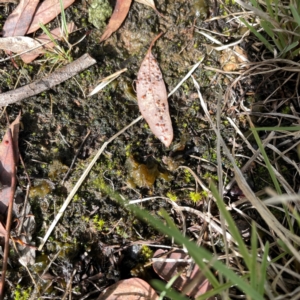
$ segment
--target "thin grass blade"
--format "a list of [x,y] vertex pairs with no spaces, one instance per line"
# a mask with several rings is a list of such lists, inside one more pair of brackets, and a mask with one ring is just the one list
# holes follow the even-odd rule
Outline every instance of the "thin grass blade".
[[[184,297],[186,296],[180,294],[174,290],[169,288],[166,288],[166,286],[162,281],[158,280],[151,280],[151,285],[156,289],[160,291],[161,291],[161,296],[166,296],[170,298],[170,299],[183,300],[187,300],[190,298]],[[158,299],[161,300],[161,297]]]
[[252,221],[251,240],[251,267],[249,271],[250,271],[250,281],[251,285],[255,290],[257,287],[257,279],[258,274],[257,265],[257,232],[254,221],[253,223]]
[[64,35],[68,41],[69,35],[67,24],[65,12],[63,2],[63,0],[60,0],[61,17],[61,21],[63,33],[63,37]]
[[289,7],[292,13],[294,19],[297,23],[299,27],[300,25],[300,16],[297,11],[293,5],[290,5]]
[[260,274],[261,274],[261,277],[259,281],[258,280],[258,285],[257,289],[259,293],[259,294],[263,295],[264,291],[264,287],[267,276],[268,261],[269,247],[269,242],[267,241],[264,249],[264,253],[262,258]]
[[274,53],[274,51],[273,47],[259,32],[244,19],[242,18],[239,19],[248,27],[248,28],[266,47],[271,53]]
[[223,200],[220,196],[216,187],[212,181],[210,187],[212,193],[216,200],[219,209],[221,214],[222,214],[228,225],[230,233],[236,241],[238,245],[239,250],[241,254],[244,259],[246,265],[249,270],[251,269],[251,257],[245,244],[240,233],[237,228],[235,223],[225,206]]

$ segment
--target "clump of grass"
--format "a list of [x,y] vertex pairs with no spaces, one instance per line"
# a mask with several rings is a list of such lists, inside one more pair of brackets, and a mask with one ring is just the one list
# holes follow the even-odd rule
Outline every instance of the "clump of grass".
[[[300,1],[291,1],[289,5],[277,0],[273,1],[267,0],[263,1],[251,0],[252,6],[243,2],[242,0],[235,1],[245,8],[254,12],[258,18],[258,23],[247,21],[243,18],[240,19],[248,28],[265,46],[269,51],[273,53],[275,57],[293,59],[299,55],[300,25],[300,17],[299,13],[300,5]],[[260,33],[261,27],[269,37],[268,39]]]
[[48,48],[46,53],[45,55],[48,61],[50,61],[53,65],[60,64],[59,65],[72,62],[73,60],[71,53],[72,50],[75,45],[79,43],[83,39],[81,39],[74,44],[70,44],[69,40],[69,36],[70,32],[69,31],[63,4],[63,0],[60,0],[61,16],[60,23],[61,21],[61,38],[65,44],[67,44],[66,48],[60,46],[57,40],[51,33],[44,24],[40,23],[40,26],[43,31],[54,44],[55,45],[53,49],[49,48]]

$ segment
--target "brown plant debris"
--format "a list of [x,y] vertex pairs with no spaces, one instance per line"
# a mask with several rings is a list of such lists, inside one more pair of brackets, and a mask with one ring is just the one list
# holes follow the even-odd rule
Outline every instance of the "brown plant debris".
[[167,147],[171,144],[173,137],[173,129],[169,111],[167,91],[160,68],[154,56],[152,55],[151,50],[154,43],[162,34],[162,32],[153,40],[139,70],[137,82],[136,86],[138,103],[140,111],[145,119],[154,135]]
[[40,93],[71,78],[75,75],[96,63],[96,60],[92,58],[89,54],[85,54],[73,62],[59,69],[51,74],[45,78],[36,81],[30,84],[14,90],[1,94],[0,95],[0,106],[5,106],[22,100]]

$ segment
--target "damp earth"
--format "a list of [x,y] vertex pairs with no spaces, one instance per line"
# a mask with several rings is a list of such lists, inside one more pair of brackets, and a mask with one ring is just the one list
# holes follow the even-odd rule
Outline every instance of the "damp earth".
[[[74,22],[80,30],[70,35],[70,44],[74,44],[70,52],[73,61],[86,52],[96,59],[97,64],[52,89],[7,107],[2,112],[0,121],[2,134],[6,131],[7,117],[11,122],[21,110],[22,115],[19,146],[24,165],[18,166],[18,185],[25,195],[29,177],[32,185],[29,196],[32,211],[37,223],[33,241],[38,245],[67,196],[97,152],[104,143],[140,115],[136,99],[135,82],[141,64],[154,37],[161,32],[165,32],[152,48],[152,52],[160,67],[168,92],[172,91],[196,63],[203,59],[201,68],[196,69],[193,75],[201,87],[202,94],[212,119],[216,119],[218,106],[222,106],[219,129],[229,147],[233,147],[235,131],[227,120],[227,116],[234,116],[242,131],[247,131],[244,117],[236,114],[223,99],[229,79],[213,71],[213,67],[220,69],[220,52],[213,51],[208,40],[198,32],[200,28],[219,32],[222,43],[228,43],[241,36],[239,29],[221,19],[209,22],[204,21],[216,15],[226,16],[228,7],[234,13],[237,8],[229,0],[224,4],[200,0],[156,0],[156,8],[164,17],[159,16],[152,8],[134,1],[127,17],[119,30],[103,43],[99,44],[108,16],[95,20],[99,3],[105,5],[105,14],[112,11],[115,1],[77,1],[65,11],[67,19]],[[118,204],[108,190],[119,193],[124,199],[131,200],[154,197],[140,204],[152,214],[158,216],[161,209],[167,210],[180,230],[183,225],[169,203],[159,197],[167,197],[181,205],[201,208],[205,207],[206,194],[197,185],[193,172],[208,186],[211,180],[217,180],[217,138],[204,114],[193,82],[190,77],[168,100],[174,135],[173,143],[167,149],[152,133],[143,119],[128,129],[107,146],[65,212],[42,251],[37,251],[36,263],[29,269],[37,285],[33,285],[26,269],[19,264],[17,253],[12,249],[11,262],[7,276],[10,283],[7,293],[9,299],[28,299],[16,297],[17,293],[37,297],[62,297],[71,277],[73,285],[72,299],[80,299],[95,289],[94,283],[86,279],[97,275],[97,286],[102,289],[119,280],[135,276],[148,279],[156,276],[150,268],[139,268],[152,252],[151,247],[134,246],[139,241],[170,246],[173,242],[137,218],[125,207]],[[8,61],[0,63],[1,93],[5,92],[46,76],[56,68],[67,63],[62,57],[55,66],[47,56],[27,65],[16,57],[17,69]],[[123,68],[128,70],[97,94],[91,97],[86,97],[101,79]],[[259,170],[259,176],[253,178],[249,174],[249,181],[258,191],[272,180]],[[245,90],[245,105],[251,106],[257,100],[250,93],[259,82],[247,82]],[[1,28],[16,4],[0,4],[0,24]],[[224,155],[222,166],[226,172],[226,184],[233,178],[233,168]],[[195,215],[186,215],[186,227],[192,227],[200,222]],[[243,165],[243,154],[235,159],[239,167]],[[56,20],[49,24],[49,29],[60,25]],[[97,299],[98,291],[87,299]],[[68,45],[62,41],[60,46],[68,49]],[[75,158],[74,166],[66,175]],[[259,181],[262,176],[266,182]]]

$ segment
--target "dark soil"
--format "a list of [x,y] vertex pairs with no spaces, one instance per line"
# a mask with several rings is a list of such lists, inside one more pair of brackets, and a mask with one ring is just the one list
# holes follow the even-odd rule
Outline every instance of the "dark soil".
[[[207,4],[197,0],[156,0],[156,7],[166,18],[159,17],[152,9],[137,2],[133,3],[128,16],[122,27],[103,44],[98,43],[103,31],[94,28],[88,21],[88,2],[78,1],[66,11],[67,19],[74,21],[80,30],[71,36],[71,44],[87,34],[86,38],[72,49],[71,54],[73,60],[88,52],[98,64],[71,79],[43,93],[7,107],[1,119],[1,133],[7,129],[7,117],[11,122],[21,110],[22,124],[19,140],[19,148],[31,181],[30,202],[37,225],[33,242],[38,245],[68,194],[103,143],[139,116],[134,87],[137,72],[153,38],[161,31],[166,32],[156,43],[152,51],[160,66],[169,92],[173,89],[192,67],[204,56],[203,66],[220,68],[218,51],[211,53],[206,45],[211,43],[197,33],[194,26],[220,32],[230,32],[229,36],[220,38],[222,43],[233,42],[238,34],[233,22],[224,24],[226,19],[204,23],[205,18],[225,14],[224,7],[217,2]],[[150,257],[141,254],[141,243],[171,245],[171,241],[141,221],[121,206],[106,192],[107,187],[121,194],[126,199],[136,199],[154,196],[169,196],[181,204],[205,210],[205,201],[196,202],[193,196],[196,191],[195,179],[189,171],[175,168],[182,165],[191,168],[207,185],[210,178],[216,180],[216,138],[201,108],[193,82],[190,78],[168,99],[174,131],[174,140],[169,150],[153,136],[144,120],[140,121],[111,143],[100,158],[59,222],[42,252],[37,252],[36,264],[29,269],[37,285],[33,285],[26,269],[19,264],[17,254],[12,253],[7,280],[7,299],[27,299],[25,295],[31,295],[31,299],[45,296],[60,300],[68,283],[72,280],[72,299],[80,299],[89,294],[86,299],[96,299],[100,291],[118,280],[134,276],[147,279],[155,277],[151,268],[137,268]],[[236,87],[237,103],[227,101],[222,110],[220,132],[231,148],[233,136],[241,143],[225,117],[230,116],[245,133],[249,129],[243,116],[230,108],[235,105],[239,106],[240,99],[245,98],[244,104],[248,106],[266,98],[278,83],[271,77],[265,80],[257,77],[242,82],[243,89]],[[17,58],[18,70],[9,61],[0,63],[1,92],[5,92],[27,84],[52,72],[53,65],[48,61],[37,60],[28,66]],[[216,117],[219,95],[224,95],[229,84],[228,77],[199,67],[193,75],[199,83],[213,121]],[[140,204],[156,216],[161,208],[166,209],[178,226],[182,228],[181,220],[164,199],[156,199]],[[99,80],[125,67],[129,70],[96,95],[89,98],[84,98],[97,84]],[[249,172],[249,181],[255,190],[260,190],[271,182],[258,170],[255,177]],[[18,185],[25,195],[27,183],[24,167],[20,165],[18,169]],[[0,8],[1,26],[16,5],[3,4]],[[89,135],[78,155],[75,165],[62,185],[62,181],[88,131]],[[225,184],[234,176],[230,164],[224,156],[223,171],[228,175]],[[186,215],[187,228],[204,222],[192,215]],[[39,277],[50,261],[59,252],[58,256],[46,273]],[[251,59],[251,41],[250,37],[244,46]],[[266,126],[275,124],[274,120],[255,120]],[[296,187],[295,177],[287,172],[287,180]],[[264,106],[259,112],[271,111],[271,106]],[[243,156],[236,158],[239,166],[243,166]],[[247,155],[247,150],[241,145],[240,154]],[[21,291],[23,298],[16,298],[16,291]],[[201,162],[197,157],[204,159],[211,163]],[[56,20],[49,27],[58,26]],[[289,87],[281,93],[290,93]],[[257,90],[261,98],[256,100]],[[226,102],[222,96],[221,105]],[[234,11],[236,7],[227,5]]]

